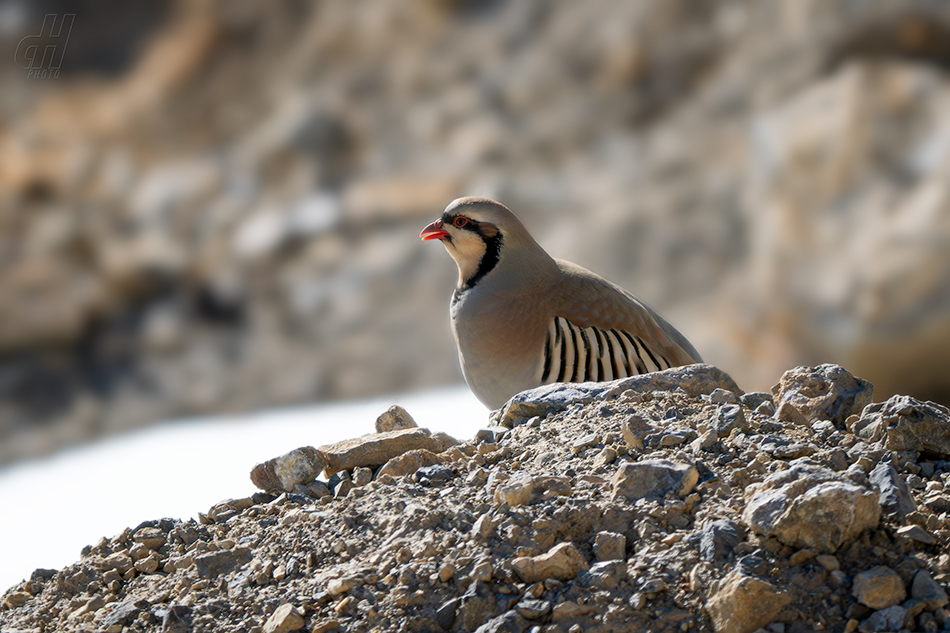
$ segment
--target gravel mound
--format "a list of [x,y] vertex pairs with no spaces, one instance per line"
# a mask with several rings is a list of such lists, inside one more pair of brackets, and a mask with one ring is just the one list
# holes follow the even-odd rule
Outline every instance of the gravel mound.
[[547,386],[515,397],[473,441],[460,442],[415,428],[407,412],[390,409],[382,418],[400,420],[398,427],[331,446],[302,448],[255,467],[254,481],[271,490],[222,502],[194,520],[151,520],[86,548],[78,562],[61,570],[38,570],[2,595],[1,631],[325,632],[330,631],[478,631],[482,632],[679,631],[753,632],[942,630],[948,623],[950,463],[941,443],[950,437],[950,411],[903,396],[870,405],[871,386],[836,365],[789,370],[772,392],[743,393],[728,376],[712,366],[697,365],[609,383]]

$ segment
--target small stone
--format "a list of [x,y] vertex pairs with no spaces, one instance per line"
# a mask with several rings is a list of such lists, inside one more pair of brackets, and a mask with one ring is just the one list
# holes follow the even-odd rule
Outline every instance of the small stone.
[[731,554],[743,537],[739,526],[735,522],[724,519],[719,519],[706,524],[698,534],[690,537],[692,542],[698,539],[699,549],[703,558],[709,561],[714,561],[724,559]]
[[236,567],[244,564],[251,560],[251,554],[249,549],[242,547],[236,547],[235,549],[219,551],[200,555],[194,558],[194,562],[198,575],[203,578],[214,578],[230,571]]
[[771,622],[785,606],[791,602],[791,596],[762,579],[746,575],[740,571],[731,571],[720,583],[705,605],[717,633],[749,633]]
[[906,597],[906,592],[903,582],[900,577],[894,570],[884,566],[877,566],[869,570],[860,573],[855,576],[852,589],[852,594],[860,603],[877,610],[884,609],[902,603]]
[[494,500],[496,504],[507,503],[509,507],[513,507],[530,503],[533,497],[536,483],[534,478],[524,473],[519,473],[507,481],[497,486],[494,493]]
[[409,413],[402,407],[398,405],[391,405],[386,411],[378,416],[375,425],[375,429],[377,433],[387,432],[412,428],[417,428],[417,424]]
[[833,555],[822,554],[817,556],[815,559],[826,571],[832,572],[840,569],[840,564],[838,559]]
[[193,630],[193,611],[191,607],[186,605],[171,605],[163,616],[162,621],[161,633],[191,633]]
[[351,476],[354,486],[359,487],[365,486],[371,482],[373,477],[372,470],[364,467],[359,467],[353,470],[352,476]]
[[596,433],[591,433],[580,438],[573,442],[571,449],[574,454],[578,454],[582,452],[586,449],[594,446],[600,442],[600,436]]
[[488,561],[482,561],[474,566],[470,575],[473,580],[478,581],[487,582],[491,581],[493,571],[491,563]]
[[360,584],[358,578],[350,577],[330,579],[327,583],[326,590],[329,595],[335,597],[347,592]]
[[34,597],[30,594],[23,591],[13,591],[6,596],[3,603],[6,609],[15,609],[23,606]]
[[693,489],[698,481],[698,472],[695,466],[675,463],[664,459],[654,459],[637,462],[627,462],[622,464],[612,480],[614,498],[624,498],[630,501],[651,497],[662,497],[672,491],[682,497],[688,495]]
[[153,527],[143,527],[135,532],[132,539],[137,543],[141,544],[150,550],[156,550],[166,543],[166,535],[161,529]]
[[789,559],[789,565],[798,565],[802,563],[815,557],[816,553],[813,551],[808,549],[803,549],[794,553]]
[[523,598],[516,606],[517,611],[526,619],[531,620],[536,620],[542,618],[552,611],[552,606],[549,601],[530,598]]
[[147,558],[137,561],[134,565],[135,569],[141,573],[145,573],[149,574],[155,572],[159,566],[159,560],[154,553]]
[[508,611],[503,614],[489,620],[476,629],[474,633],[522,633],[529,625],[518,611]]
[[655,430],[655,428],[638,415],[630,415],[621,423],[621,431],[625,442],[629,448],[638,451],[642,451],[644,446],[644,437]]
[[872,401],[873,386],[868,382],[854,376],[842,367],[831,364],[825,364],[815,367],[799,367],[786,371],[781,378],[779,384],[771,388],[774,401],[778,406],[777,418],[799,424],[801,419],[807,426],[808,420],[828,420],[837,425],[843,425],[849,416],[859,412]]
[[482,514],[472,527],[472,533],[483,539],[489,538],[494,529],[495,525],[492,517],[487,514]]
[[625,560],[626,537],[622,534],[606,531],[602,531],[596,534],[593,550],[598,561],[621,560]]
[[321,452],[309,446],[296,449],[278,457],[256,465],[251,472],[251,479],[255,486],[266,491],[277,491],[281,490],[291,492],[297,484],[305,484],[315,479],[326,466],[325,459]]
[[870,471],[869,481],[880,490],[880,505],[885,516],[893,517],[899,521],[903,521],[907,515],[917,509],[916,503],[906,483],[901,479],[896,470],[890,462],[882,460]]
[[907,525],[898,529],[896,533],[899,536],[927,545],[935,544],[936,540],[934,536],[919,526],[917,525]]
[[443,582],[447,582],[453,578],[457,570],[456,566],[451,563],[444,563],[440,568],[438,572],[438,578]]
[[443,434],[432,435],[426,428],[411,428],[387,432],[370,434],[320,447],[319,451],[324,455],[326,462],[324,472],[329,475],[359,467],[375,468],[383,465],[393,458],[413,450],[423,450],[438,453],[459,442]]
[[596,455],[593,461],[593,466],[595,469],[603,467],[612,463],[618,458],[618,452],[612,446],[606,446]]
[[312,626],[309,633],[328,633],[337,629],[340,627],[340,621],[334,618],[320,620]]
[[292,604],[286,603],[277,608],[277,609],[266,622],[263,629],[264,633],[286,633],[301,629],[305,623],[304,619]]
[[587,561],[572,543],[561,543],[542,555],[531,557],[520,557],[512,560],[511,565],[514,570],[523,581],[528,583],[541,581],[551,578],[562,580],[569,580],[575,577],[579,571],[588,569]]
[[429,450],[420,449],[408,451],[387,461],[379,470],[377,478],[387,475],[393,477],[402,477],[410,475],[417,472],[421,468],[442,463],[444,458]]
[[739,404],[721,404],[718,409],[714,424],[714,428],[719,438],[724,438],[729,436],[733,430],[737,429],[747,432],[750,428],[748,423]]
[[944,588],[932,578],[929,572],[925,569],[921,569],[915,575],[912,582],[911,591],[912,598],[923,602],[928,611],[935,611],[946,606],[948,602],[948,596]]
[[709,394],[709,401],[714,404],[736,404],[740,400],[734,392],[720,388],[717,388]]
[[868,619],[861,623],[858,629],[861,633],[878,633],[904,630],[908,618],[908,614],[905,608],[898,605],[894,605],[874,612]]

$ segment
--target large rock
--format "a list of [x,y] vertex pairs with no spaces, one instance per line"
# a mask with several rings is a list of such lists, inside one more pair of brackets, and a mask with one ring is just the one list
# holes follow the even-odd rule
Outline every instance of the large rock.
[[662,497],[671,492],[683,496],[689,495],[698,481],[698,471],[694,465],[682,463],[676,463],[663,459],[653,459],[636,462],[628,462],[621,465],[612,481],[614,497],[632,501],[650,497]]
[[739,394],[743,393],[732,378],[717,367],[704,364],[695,364],[629,377],[607,382],[563,383],[554,383],[528,390],[515,395],[502,407],[501,424],[511,428],[517,418],[529,418],[537,415],[544,416],[549,411],[562,410],[575,403],[588,403],[598,398],[609,399],[629,390],[638,393],[669,390],[679,387],[691,396],[706,395],[719,388]]
[[864,408],[858,420],[851,422],[851,432],[869,442],[882,442],[886,449],[898,451],[913,450],[945,459],[950,457],[950,409],[932,402],[923,402],[909,396],[894,396],[884,402],[871,404]]
[[843,425],[849,416],[860,411],[871,402],[873,387],[870,383],[854,376],[840,366],[831,364],[823,364],[816,367],[797,367],[787,371],[782,376],[779,383],[771,389],[780,416],[784,407],[792,407],[806,420],[829,420],[837,425]]
[[717,633],[749,633],[770,623],[791,600],[791,596],[768,582],[759,578],[747,575],[738,570],[734,570],[723,579],[705,605]]
[[326,475],[330,476],[340,471],[361,467],[375,468],[383,465],[391,459],[412,450],[425,450],[434,453],[439,453],[458,442],[443,433],[432,435],[427,428],[410,428],[381,433],[370,434],[320,447],[319,451],[324,455],[326,465],[324,469]]
[[804,460],[796,460],[789,469],[772,474],[761,483],[752,487],[747,494],[749,500],[742,517],[755,533],[776,538],[788,546],[799,548],[810,548],[831,553],[866,529],[877,526],[880,518],[879,493],[875,490],[857,485],[840,477],[834,472]]
[[589,569],[587,561],[572,543],[561,543],[542,555],[530,557],[519,557],[512,560],[511,565],[513,569],[524,582],[531,583],[549,579],[564,580],[569,580],[575,577],[579,571]]

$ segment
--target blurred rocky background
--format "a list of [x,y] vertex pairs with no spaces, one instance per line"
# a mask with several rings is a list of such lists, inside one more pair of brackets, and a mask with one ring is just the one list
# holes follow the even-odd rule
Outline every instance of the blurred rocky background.
[[[478,194],[496,197],[515,210],[549,252],[589,267],[637,293],[685,332],[709,362],[719,364],[749,390],[767,388],[795,364],[839,363],[874,384],[877,401],[895,392],[949,402],[950,386],[950,4],[940,1],[754,0],[445,0],[332,2],[241,0],[159,2],[0,0],[0,463],[45,453],[70,443],[173,417],[375,395],[461,381],[446,309],[457,272],[441,246],[419,242],[417,233],[456,196]],[[38,35],[46,13],[76,15],[57,78],[29,78],[17,48],[24,37]]]

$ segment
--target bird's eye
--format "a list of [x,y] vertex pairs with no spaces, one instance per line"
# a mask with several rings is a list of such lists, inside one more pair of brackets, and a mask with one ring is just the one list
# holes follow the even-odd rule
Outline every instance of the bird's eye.
[[457,216],[453,221],[453,225],[458,228],[462,228],[468,224],[470,220],[466,217],[462,216]]

